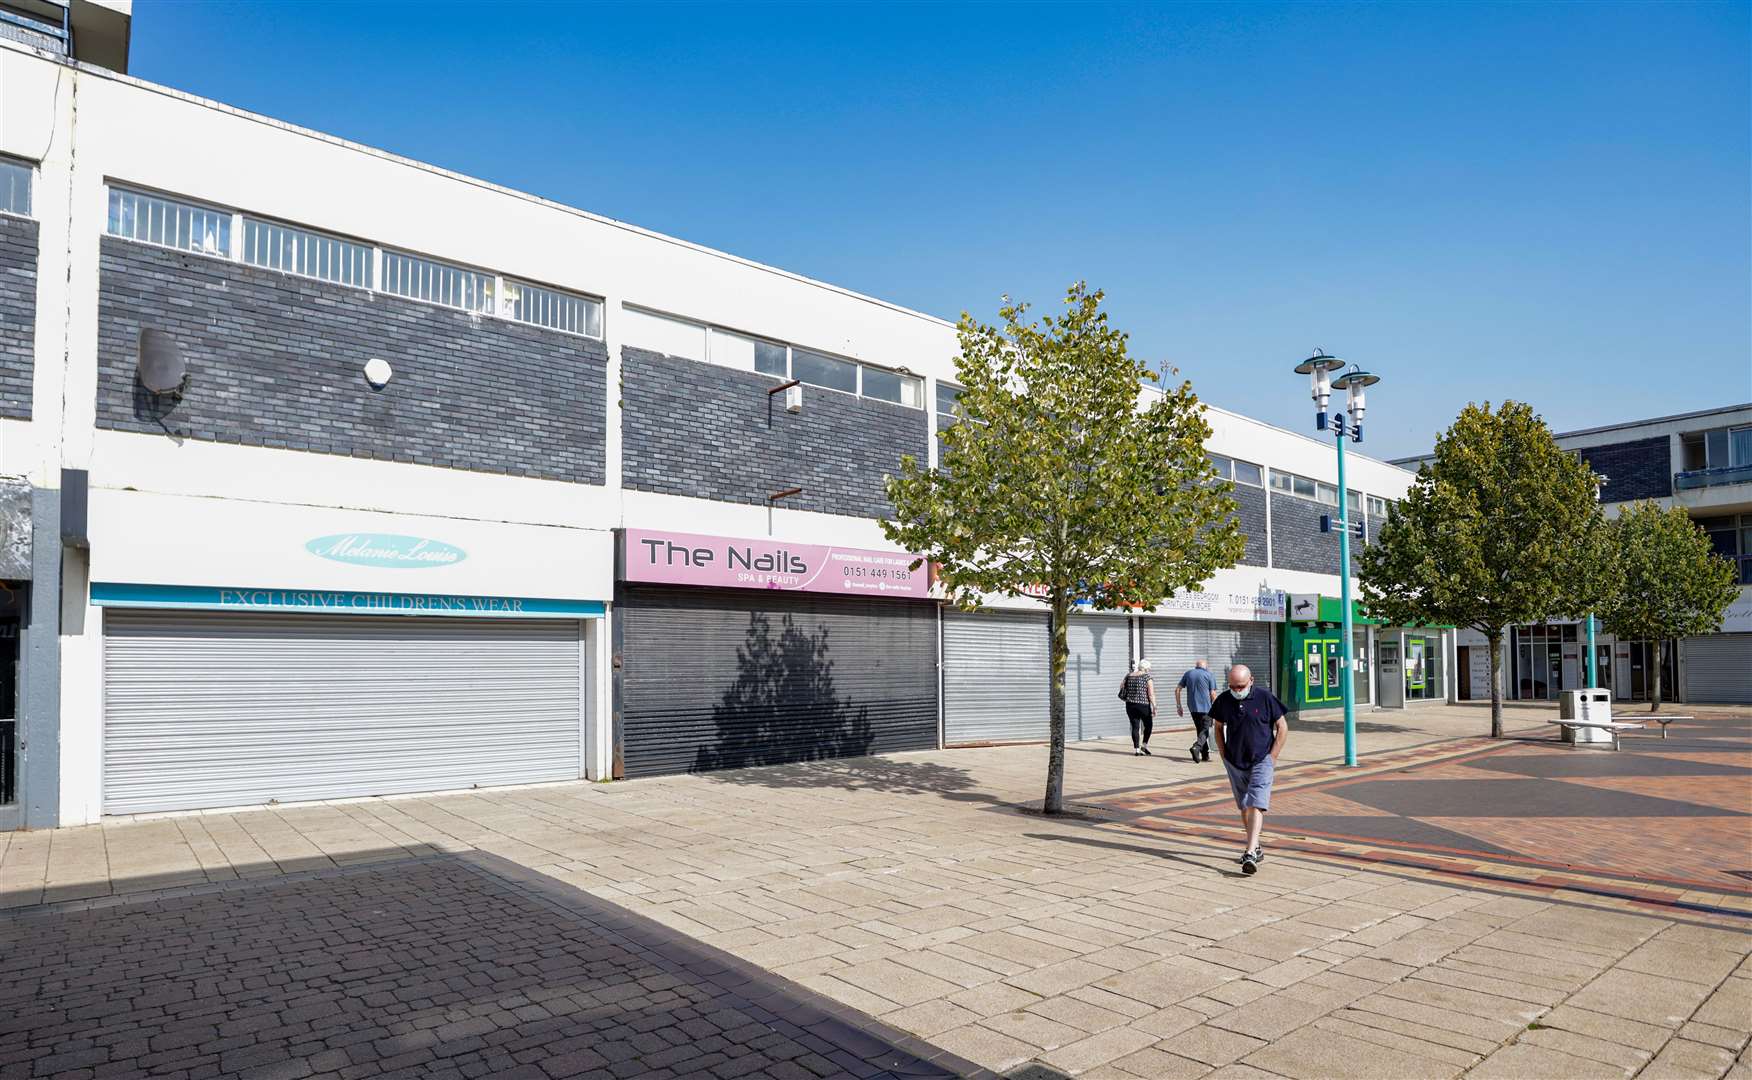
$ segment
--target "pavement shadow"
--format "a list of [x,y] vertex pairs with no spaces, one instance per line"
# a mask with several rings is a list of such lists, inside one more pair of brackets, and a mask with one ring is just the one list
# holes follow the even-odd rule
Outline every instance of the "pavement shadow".
[[1054,841],[1139,854],[1181,863],[1203,870],[1215,870],[1220,876],[1238,878],[1245,876],[1238,870],[1227,869],[1220,865],[1212,866],[1212,860],[1224,860],[1226,856],[1215,854],[1201,858],[1196,858],[1168,849],[1091,837],[1049,833],[1025,833],[1027,839]]
[[[1299,720],[1291,724],[1292,733],[1313,733],[1338,734],[1344,731],[1343,721],[1315,720]],[[1374,734],[1403,733],[1416,730],[1402,725],[1360,720],[1354,725],[1357,733]]]
[[705,773],[701,778],[713,782],[772,788],[848,790],[870,789],[903,794],[934,794],[958,801],[1000,804],[1003,800],[971,790],[977,785],[967,770],[928,762],[904,762],[882,757],[854,757],[818,760],[782,765]]

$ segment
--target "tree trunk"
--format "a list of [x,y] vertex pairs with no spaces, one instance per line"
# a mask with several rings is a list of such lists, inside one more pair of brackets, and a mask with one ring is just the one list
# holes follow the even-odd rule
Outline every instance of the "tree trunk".
[[1069,605],[1065,600],[1063,590],[1055,588],[1053,598],[1050,680],[1050,740],[1048,770],[1043,810],[1047,815],[1063,812],[1063,786],[1065,755],[1065,733],[1066,719],[1065,678],[1068,656],[1067,626]]
[[1662,674],[1664,666],[1664,639],[1656,638],[1654,642],[1655,646],[1654,655],[1653,689],[1651,696],[1650,712],[1658,712],[1662,699]]
[[1502,704],[1503,694],[1500,649],[1502,638],[1502,631],[1498,629],[1487,634],[1490,669],[1490,704],[1491,738],[1503,738]]

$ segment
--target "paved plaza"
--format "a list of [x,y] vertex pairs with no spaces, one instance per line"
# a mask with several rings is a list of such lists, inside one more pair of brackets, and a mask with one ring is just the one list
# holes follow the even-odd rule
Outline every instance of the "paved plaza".
[[[515,1067],[607,1076],[688,1074],[669,1035],[701,1020],[697,1075],[790,1075],[826,1060],[829,1074],[917,1075],[978,1069],[1043,1077],[1752,1077],[1746,1045],[1752,1005],[1752,714],[1700,708],[1698,724],[1627,737],[1624,751],[1564,748],[1551,740],[1548,709],[1511,706],[1509,741],[1479,740],[1489,718],[1476,706],[1363,714],[1360,770],[1338,768],[1338,725],[1310,720],[1292,733],[1259,875],[1242,877],[1215,767],[1189,764],[1180,731],[1158,734],[1152,759],[1113,743],[1073,745],[1066,768],[1071,817],[1035,814],[1046,753],[1040,746],[947,750],[601,785],[574,784],[124,821],[0,838],[0,934],[4,934],[0,1075],[134,1075],[180,1037],[151,1025],[185,1019],[189,1076],[257,1069],[264,1075],[373,1075],[402,1066],[430,1073],[441,1045],[456,1076]],[[51,1026],[32,1026],[23,1002],[60,1011]]]

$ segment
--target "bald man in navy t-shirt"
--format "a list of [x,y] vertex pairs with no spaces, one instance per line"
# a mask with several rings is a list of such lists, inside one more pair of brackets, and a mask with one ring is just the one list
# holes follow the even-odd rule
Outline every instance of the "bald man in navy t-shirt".
[[1228,689],[1214,700],[1210,709],[1218,755],[1222,757],[1246,832],[1246,846],[1240,862],[1244,874],[1255,874],[1264,855],[1259,842],[1265,814],[1268,809],[1275,764],[1287,741],[1287,708],[1267,689],[1255,687],[1249,667],[1237,664],[1228,671]]

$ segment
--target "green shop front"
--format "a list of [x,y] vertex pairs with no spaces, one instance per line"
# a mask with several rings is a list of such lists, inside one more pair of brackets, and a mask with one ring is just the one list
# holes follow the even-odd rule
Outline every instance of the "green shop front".
[[[1387,627],[1371,617],[1353,600],[1352,684],[1357,705],[1398,709],[1417,701],[1448,701],[1448,657],[1452,627]],[[1342,708],[1344,672],[1342,660],[1342,611],[1340,598],[1291,593],[1286,620],[1281,627],[1279,694],[1292,711]]]

